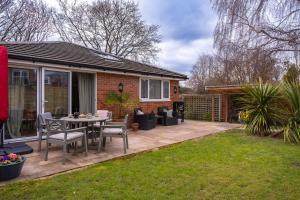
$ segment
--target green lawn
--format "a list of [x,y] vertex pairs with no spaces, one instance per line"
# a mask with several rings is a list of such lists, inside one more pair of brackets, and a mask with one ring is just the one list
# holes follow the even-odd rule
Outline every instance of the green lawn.
[[146,153],[129,158],[105,162],[82,170],[37,181],[30,181],[13,184],[0,188],[0,199],[300,199],[300,146],[285,144],[280,140],[268,138],[261,138],[245,135],[242,131],[235,130],[198,140],[190,141],[153,152]]

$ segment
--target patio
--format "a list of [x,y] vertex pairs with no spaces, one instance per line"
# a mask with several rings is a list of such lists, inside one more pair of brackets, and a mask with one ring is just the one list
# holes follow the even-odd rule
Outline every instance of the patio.
[[[111,142],[107,141],[105,152],[98,153],[93,150],[89,150],[87,157],[82,153],[75,154],[69,152],[67,161],[64,166],[61,161],[62,157],[62,149],[58,146],[50,146],[48,161],[43,161],[44,152],[41,153],[36,151],[38,142],[33,142],[27,143],[35,149],[33,153],[26,155],[27,159],[20,177],[9,182],[24,180],[40,178],[53,175],[67,171],[81,168],[93,164],[120,157],[131,155],[145,151],[157,150],[162,147],[188,140],[205,136],[230,129],[240,127],[240,124],[219,123],[211,122],[203,122],[187,120],[184,123],[176,126],[159,126],[154,129],[147,131],[129,132],[129,149],[127,154],[123,154],[122,143],[122,139],[115,139]],[[8,182],[2,182],[0,185],[8,184]],[[46,146],[43,142],[43,148]]]

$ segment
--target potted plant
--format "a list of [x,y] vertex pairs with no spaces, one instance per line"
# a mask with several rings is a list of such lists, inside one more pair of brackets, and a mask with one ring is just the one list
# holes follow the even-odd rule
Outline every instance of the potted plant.
[[3,181],[12,179],[18,177],[21,173],[23,166],[24,163],[26,159],[25,157],[17,155],[13,153],[8,154],[5,152],[4,152],[5,154],[1,156],[0,157],[0,181]]
[[137,123],[133,123],[132,122],[131,127],[133,131],[138,131],[139,127],[139,124]]
[[124,116],[130,111],[128,110],[133,110],[133,108],[137,106],[137,101],[130,98],[130,94],[125,92],[118,93],[114,91],[110,91],[106,96],[105,100],[105,104],[108,106],[113,106],[117,107],[119,111],[117,116],[119,120],[123,120]]

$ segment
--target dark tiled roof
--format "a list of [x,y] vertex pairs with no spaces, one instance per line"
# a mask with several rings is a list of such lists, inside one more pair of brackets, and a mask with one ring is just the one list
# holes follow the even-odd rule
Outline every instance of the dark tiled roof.
[[59,64],[76,67],[81,67],[111,71],[118,71],[128,73],[136,73],[144,75],[151,75],[175,78],[183,79],[187,79],[187,76],[182,74],[145,64],[121,58],[108,54],[91,49],[78,45],[70,43],[64,42],[39,42],[35,43],[17,42],[11,42],[7,43],[0,43],[0,45],[8,47],[8,54],[9,58],[14,59],[26,60],[27,61],[43,62],[55,64]]

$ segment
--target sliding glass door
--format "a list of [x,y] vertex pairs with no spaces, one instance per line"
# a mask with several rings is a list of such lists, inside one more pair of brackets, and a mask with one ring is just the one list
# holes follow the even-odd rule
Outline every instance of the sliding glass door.
[[44,112],[51,112],[52,114],[55,118],[59,118],[65,116],[67,116],[69,112],[69,104],[70,106],[69,100],[70,94],[69,90],[70,86],[70,72],[60,71],[44,70],[43,85],[43,100],[43,106]]
[[37,117],[38,113],[51,112],[55,118],[60,118],[66,116],[71,112],[78,111],[82,113],[95,113],[96,99],[95,74],[90,73],[70,72],[72,71],[45,68],[19,67],[9,66],[9,118],[6,124],[5,140],[22,141],[37,136]]
[[20,68],[10,67],[8,76],[9,82],[8,88],[9,94],[9,119],[7,120],[6,127],[7,130],[5,135],[5,139],[15,139],[32,136],[36,136],[36,129],[37,107],[37,70],[28,68]]
[[95,113],[95,74],[87,73],[72,72],[72,112],[78,112],[86,114],[89,113]]

